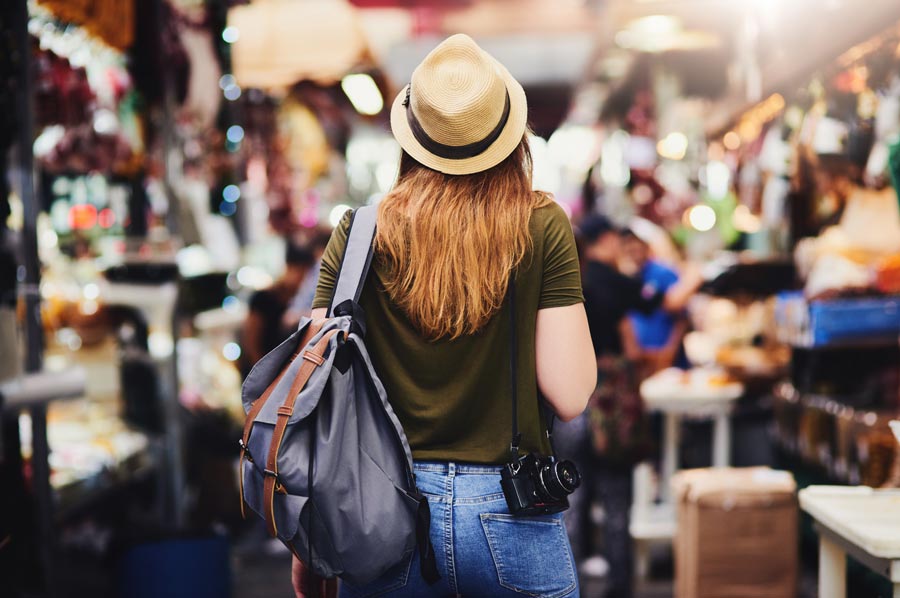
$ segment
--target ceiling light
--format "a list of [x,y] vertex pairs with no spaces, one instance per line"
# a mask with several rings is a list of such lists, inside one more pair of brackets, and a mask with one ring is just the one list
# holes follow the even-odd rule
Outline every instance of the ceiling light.
[[657,143],[657,151],[661,157],[673,160],[681,160],[685,157],[688,145],[687,137],[682,132],[674,132],[669,134]]
[[227,43],[232,44],[238,41],[240,37],[240,32],[238,28],[234,26],[228,26],[223,30],[221,35],[223,40]]
[[226,137],[229,142],[235,143],[239,143],[243,140],[244,136],[244,130],[241,126],[237,125],[233,125],[227,129],[226,133]]
[[604,141],[601,151],[600,174],[604,183],[612,187],[624,188],[630,180],[630,170],[625,158],[625,151],[630,139],[628,133],[622,130],[617,130]]
[[352,208],[348,205],[344,204],[338,204],[330,211],[329,218],[329,222],[332,227],[337,227],[346,212]]
[[237,185],[231,184],[226,186],[225,186],[222,193],[224,201],[231,203],[237,202],[241,195],[240,189]]
[[695,50],[720,46],[720,39],[716,34],[698,30],[683,30],[680,20],[676,17],[669,15],[651,15],[631,21],[626,28],[616,33],[614,37],[615,43],[623,49],[631,49],[643,52],[658,53],[673,50]]
[[675,33],[681,30],[681,25],[679,19],[670,15],[650,15],[632,21],[628,28],[636,33],[646,35],[662,35]]
[[687,214],[690,225],[697,231],[704,232],[711,230],[715,226],[717,218],[715,212],[710,206],[704,205],[696,205],[689,209]]
[[352,74],[346,76],[342,79],[341,86],[344,92],[358,113],[365,115],[375,115],[381,112],[384,105],[383,99],[377,85],[371,76],[367,74]]
[[710,161],[706,167],[706,187],[711,198],[718,200],[725,198],[728,194],[730,188],[731,174],[730,168],[723,162],[719,161]]
[[241,88],[237,85],[232,85],[225,89],[223,93],[225,98],[230,101],[235,101],[240,98],[241,94]]
[[233,342],[229,342],[224,345],[222,352],[224,358],[229,361],[235,361],[240,358],[241,354],[241,348],[237,343]]
[[224,74],[219,80],[219,86],[223,91],[238,84],[233,74]]
[[736,131],[730,131],[726,133],[723,139],[723,143],[726,148],[733,151],[739,148],[741,144],[741,137]]

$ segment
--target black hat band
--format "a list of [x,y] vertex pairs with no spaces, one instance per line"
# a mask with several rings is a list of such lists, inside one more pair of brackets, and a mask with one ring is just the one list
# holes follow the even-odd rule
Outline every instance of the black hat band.
[[486,137],[479,141],[460,146],[453,146],[440,143],[431,138],[424,130],[412,110],[410,100],[411,84],[407,86],[406,97],[403,103],[406,109],[407,120],[414,137],[421,146],[432,154],[445,159],[460,160],[474,157],[486,151],[500,136],[508,121],[510,112],[510,96],[506,89],[504,109],[498,124]]

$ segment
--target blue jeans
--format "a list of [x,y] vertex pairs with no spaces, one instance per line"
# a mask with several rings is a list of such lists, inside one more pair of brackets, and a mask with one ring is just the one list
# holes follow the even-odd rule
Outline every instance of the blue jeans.
[[431,587],[421,577],[418,553],[400,563],[375,582],[359,587],[342,584],[341,598],[350,598],[487,597],[576,598],[579,594],[577,577],[569,543],[561,514],[537,517],[514,517],[510,515],[500,485],[500,467],[437,462],[415,462],[417,486],[428,498],[431,511],[430,533],[441,579]]

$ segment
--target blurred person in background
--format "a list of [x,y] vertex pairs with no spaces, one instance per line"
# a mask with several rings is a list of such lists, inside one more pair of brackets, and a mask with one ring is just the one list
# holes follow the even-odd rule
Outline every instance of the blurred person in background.
[[313,230],[309,238],[308,245],[314,259],[314,264],[308,271],[284,314],[283,325],[285,330],[290,330],[297,327],[301,318],[310,314],[320,273],[322,257],[331,235],[332,230],[319,227]]
[[315,257],[309,249],[290,243],[286,250],[284,274],[270,288],[254,292],[249,303],[249,313],[243,325],[241,333],[242,356],[241,363],[242,375],[246,377],[253,365],[285,339],[288,331],[283,324],[283,319],[291,301],[295,297],[303,282],[316,263]]
[[[682,341],[688,327],[683,312],[668,310],[661,306],[648,313],[636,309],[628,313],[634,335],[641,352],[647,374],[684,363],[681,354]],[[679,276],[677,272],[652,256],[652,251],[648,242],[632,229],[627,229],[622,236],[622,247],[624,260],[628,266],[622,268],[642,284],[646,292],[666,292],[678,282]]]
[[816,159],[817,167],[814,174],[816,192],[818,196],[814,215],[818,228],[815,234],[820,234],[825,229],[839,224],[847,205],[848,200],[861,185],[861,168],[845,156],[836,154],[817,154]]
[[572,497],[573,506],[566,525],[585,556],[595,549],[590,542],[590,505],[595,497],[602,506],[605,514],[602,532],[604,556],[609,566],[607,596],[621,598],[631,597],[632,551],[629,529],[630,506],[632,499],[632,467],[649,453],[651,444],[637,387],[647,359],[638,342],[634,327],[627,316],[632,310],[647,314],[661,308],[670,313],[680,312],[701,282],[699,274],[690,270],[676,283],[663,290],[630,277],[620,271],[618,266],[623,257],[622,234],[606,217],[590,214],[580,223],[579,230],[583,251],[582,279],[586,310],[598,367],[598,384],[585,414],[560,428],[555,435],[558,445],[565,445],[584,474],[585,481]]

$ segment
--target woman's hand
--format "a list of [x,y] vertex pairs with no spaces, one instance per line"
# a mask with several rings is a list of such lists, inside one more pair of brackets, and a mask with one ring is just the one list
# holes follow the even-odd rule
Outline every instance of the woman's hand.
[[292,584],[296,598],[308,598],[304,593],[305,580],[308,573],[305,566],[297,556],[293,556],[292,559],[292,572],[291,570]]
[[325,579],[320,577],[309,571],[299,558],[293,555],[292,562],[292,584],[296,598],[336,598],[338,594],[337,590],[338,588],[336,579]]

